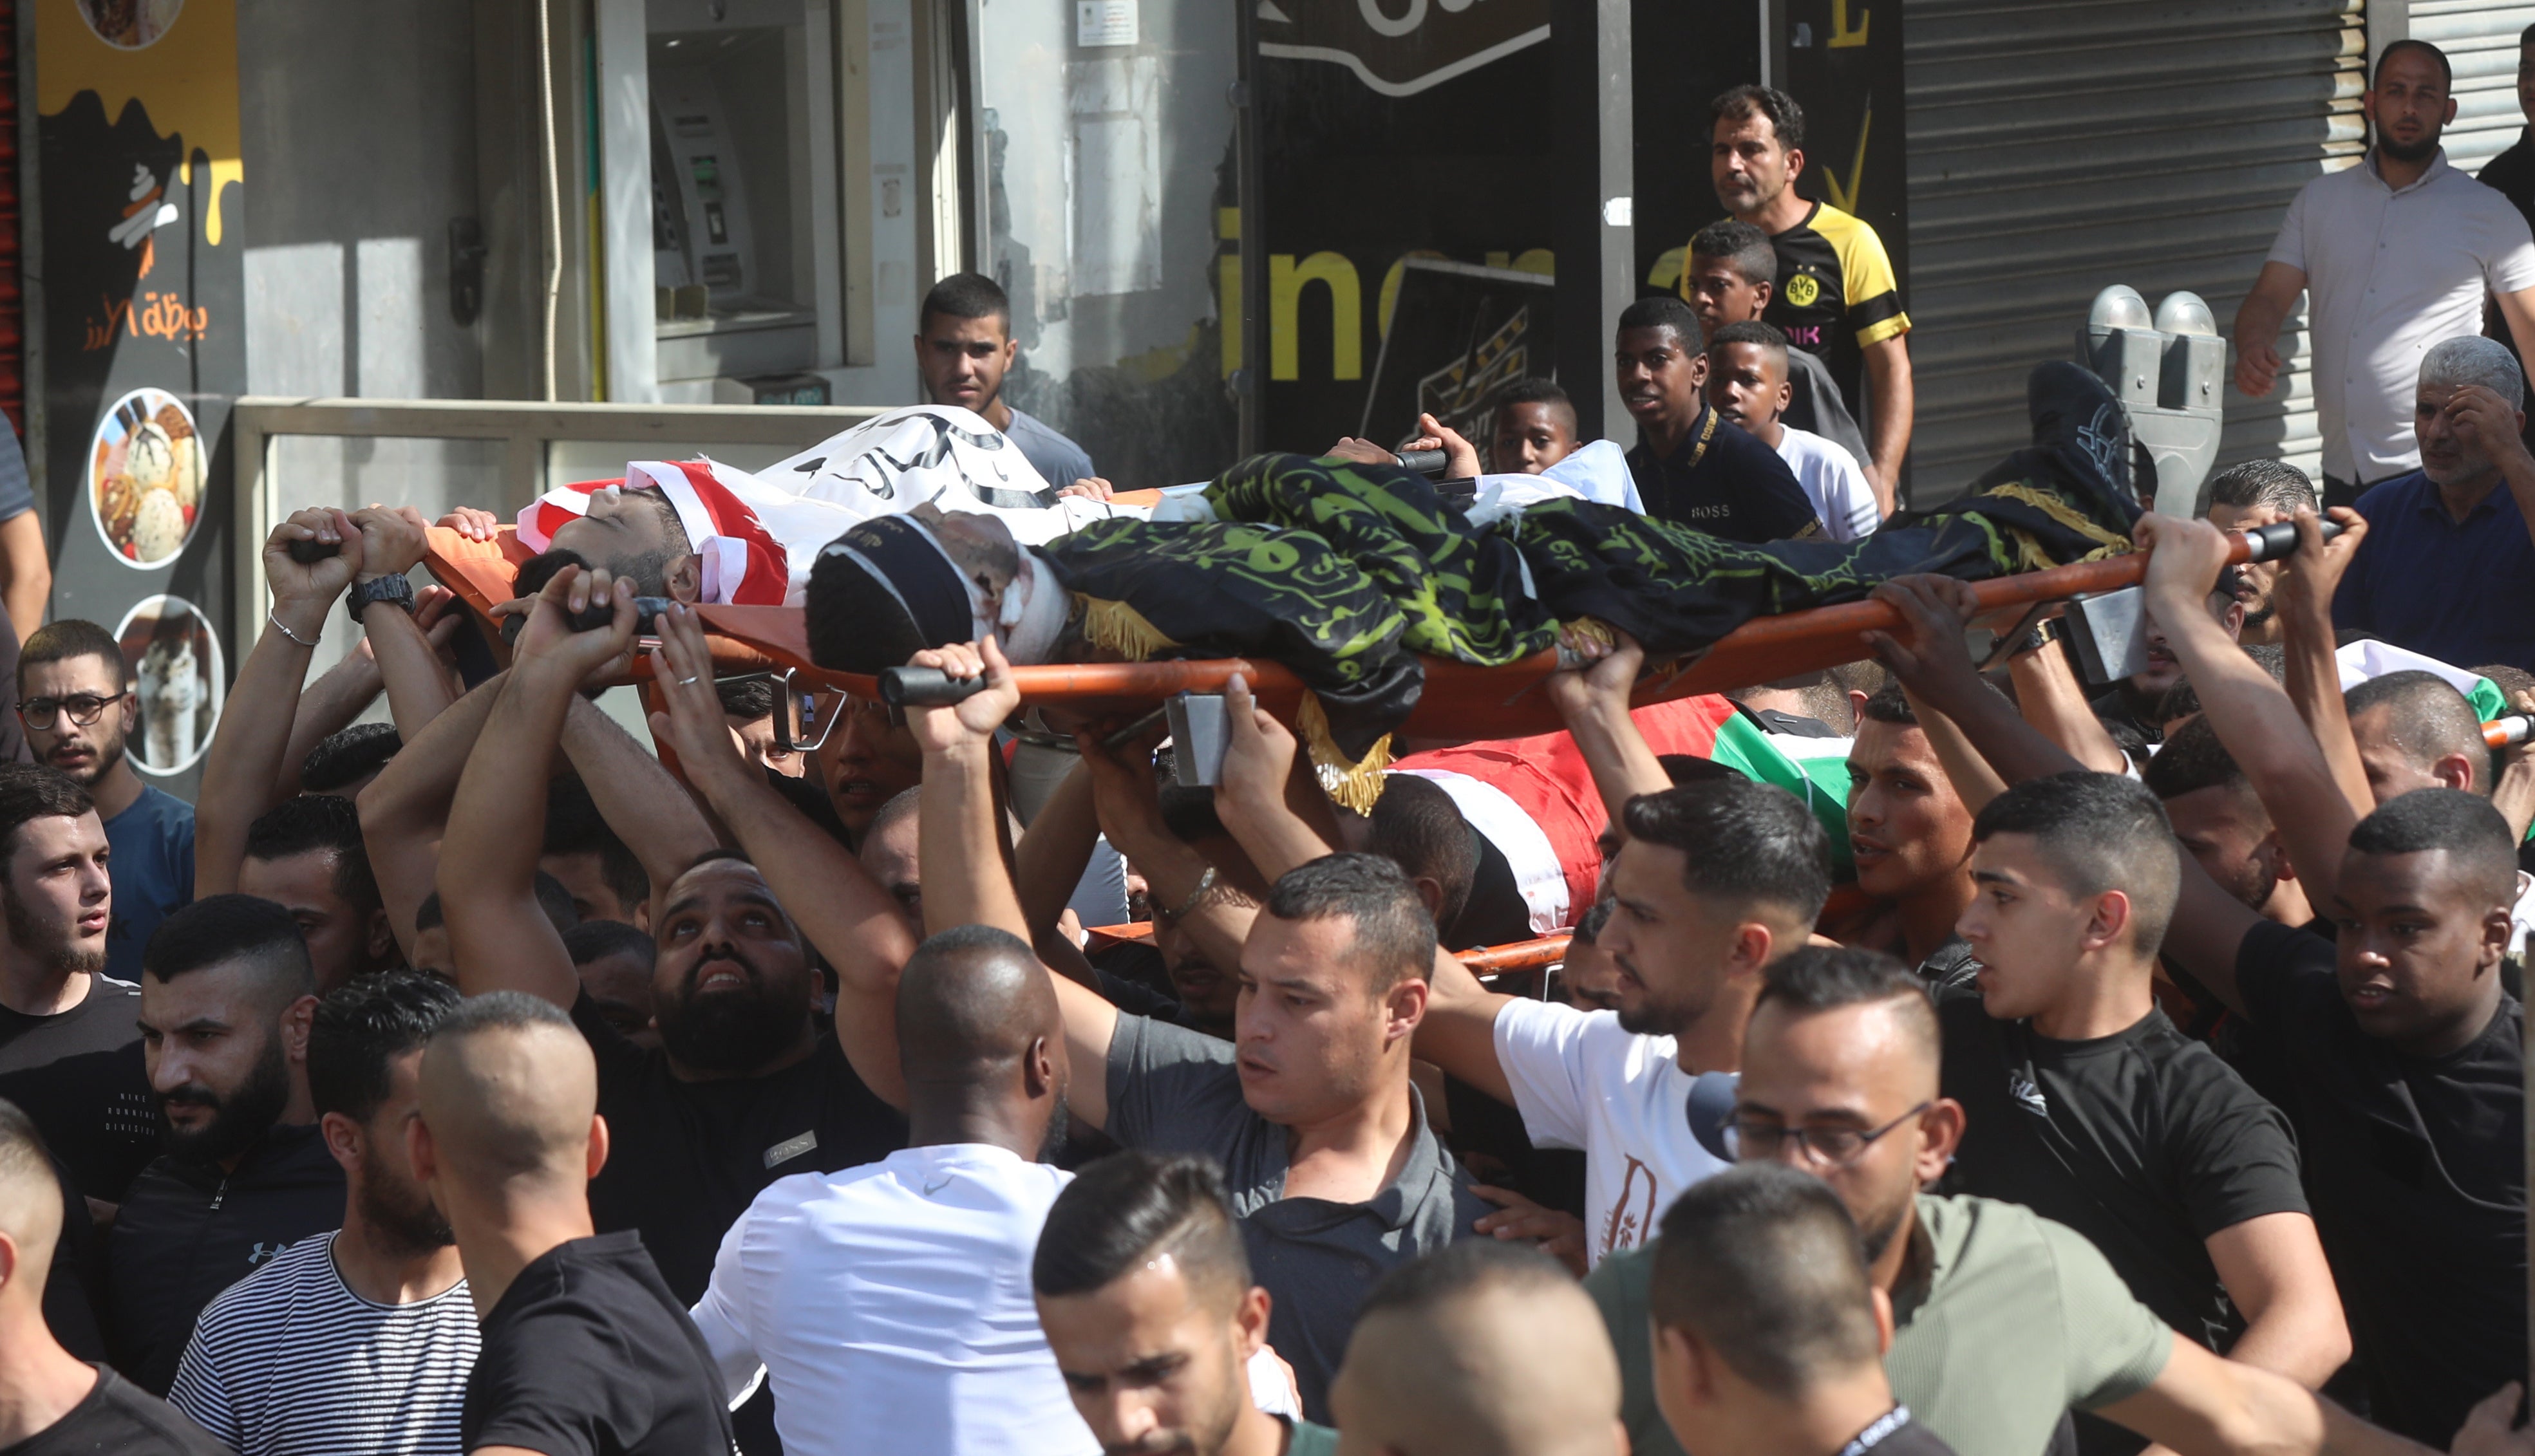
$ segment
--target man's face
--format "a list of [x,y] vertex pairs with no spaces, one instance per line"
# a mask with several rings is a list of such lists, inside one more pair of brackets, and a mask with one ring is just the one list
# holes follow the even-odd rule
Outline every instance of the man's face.
[[2388,155],[2405,162],[2425,161],[2438,146],[2443,126],[2454,119],[2455,103],[2448,93],[2448,83],[2439,63],[2417,48],[2407,48],[2385,58],[2380,66],[2373,89],[2364,94],[2363,105],[2378,133],[2379,147]]
[[2473,784],[2469,763],[2463,770],[2460,783],[2440,776],[2438,761],[2424,761],[2396,741],[2392,721],[2396,705],[2381,703],[2348,717],[2366,777],[2379,805],[2409,792],[2427,788],[2447,787],[2471,790]]
[[584,991],[588,995],[599,1017],[636,1045],[648,1048],[661,1046],[660,1035],[652,1023],[655,1010],[654,968],[652,960],[628,953],[615,953],[599,957],[577,967]]
[[1393,1017],[1392,997],[1371,990],[1372,972],[1354,948],[1355,923],[1349,916],[1288,921],[1263,911],[1255,919],[1243,949],[1235,1017],[1237,1067],[1247,1104],[1267,1121],[1290,1126],[1313,1122],[1362,1101],[1375,1082],[1384,1054],[1393,1040],[1412,1033],[1416,1016]]
[[[60,770],[89,789],[123,759],[128,737],[137,722],[138,697],[125,691],[123,665],[93,654],[22,666],[20,694],[22,720],[28,704],[41,701],[57,707],[50,727],[39,728],[31,721],[25,722],[26,736],[36,760]],[[84,713],[102,703],[104,709],[92,726],[81,727],[72,720],[74,710]]]
[[1005,375],[1014,361],[1018,344],[1008,335],[1007,321],[1000,315],[963,320],[939,313],[926,316],[915,343],[919,370],[931,403],[962,407],[982,414],[996,401]]
[[1212,964],[1196,939],[1178,925],[1154,922],[1154,941],[1174,993],[1191,1019],[1201,1025],[1228,1030],[1234,1025],[1241,989],[1238,980]]
[[49,816],[29,820],[19,830],[0,884],[0,911],[5,911],[10,949],[22,966],[64,975],[102,971],[111,907],[110,848],[94,811],[77,817]]
[[[1906,1030],[1893,1001],[1845,1006],[1820,1012],[1798,1012],[1772,1002],[1757,1007],[1747,1029],[1736,1119],[1790,1128],[1843,1128],[1860,1133],[1886,1126],[1938,1096],[1937,1067]],[[1951,1148],[1939,1124],[1923,1113],[1917,1123],[1904,1123],[1867,1144],[1853,1160],[1837,1167],[1821,1164],[1793,1137],[1780,1138],[1776,1156],[1790,1166],[1824,1180],[1837,1193],[1857,1223],[1872,1262],[1904,1227],[1920,1183],[1941,1175]]]
[[2364,1032],[2401,1046],[2435,1042],[2482,1006],[2510,934],[2508,899],[2476,893],[2445,850],[2377,856],[2353,850],[2345,858],[2331,915],[2337,923],[2338,977],[2341,993]]
[[1707,366],[1704,355],[1687,348],[1679,334],[1668,327],[1621,330],[1615,344],[1615,365],[1624,406],[1640,426],[1686,423],[1696,415]]
[[1562,983],[1571,1004],[1587,1011],[1620,1009],[1619,973],[1607,950],[1597,942],[1571,942],[1560,972]]
[[2284,858],[2273,824],[2251,790],[2241,782],[2196,789],[2162,801],[2179,843],[2232,898],[2257,912],[2269,901],[2281,878]]
[[1720,415],[1750,432],[1759,433],[1775,423],[1786,407],[1790,396],[1784,357],[1757,344],[1728,344],[1713,353],[1706,390],[1709,403]]
[[2072,896],[2027,833],[1995,833],[1974,849],[1973,868],[1977,891],[1956,922],[1956,930],[1981,962],[1978,983],[1987,1014],[1998,1020],[2027,1019],[2058,1002],[2085,950],[2082,941],[2093,914],[2093,899]]
[[191,970],[171,981],[143,976],[140,1016],[148,1074],[164,1118],[166,1142],[171,1151],[195,1161],[217,1162],[240,1154],[278,1121],[287,1105],[291,1088],[281,1023],[284,1010],[260,969],[241,959]]
[[1788,151],[1778,142],[1773,123],[1757,113],[1745,119],[1719,118],[1712,131],[1711,177],[1720,204],[1733,215],[1748,221],[1775,202],[1802,168],[1802,152]]
[[1970,853],[1972,817],[1952,787],[1923,730],[1915,725],[1887,723],[1861,716],[1848,762],[1851,778],[1846,818],[1859,889],[1881,899],[1900,899],[1943,883],[1956,874]]
[[897,903],[918,940],[924,939],[920,885],[919,816],[905,813],[891,823],[865,836],[857,852],[862,867]]
[[1228,1312],[1204,1285],[1194,1289],[1177,1259],[1166,1254],[1096,1290],[1082,1294],[1036,1298],[1042,1328],[1078,1411],[1109,1456],[1214,1456],[1225,1448],[1249,1397],[1244,1365],[1265,1339],[1266,1298],[1255,1290]]
[[822,781],[833,808],[848,833],[858,841],[890,798],[921,783],[922,754],[906,727],[891,725],[887,706],[875,700],[842,696],[835,709],[842,715],[815,757]]
[[687,871],[673,885],[655,933],[656,958],[652,980],[654,1010],[666,1049],[681,1062],[698,1070],[725,1074],[749,1073],[796,1045],[807,1025],[816,977],[800,939],[757,870],[744,863],[722,859]]
[[1540,474],[1577,449],[1574,412],[1551,401],[1532,400],[1506,404],[1499,409],[1491,445],[1493,469],[1503,473]]
[[1691,892],[1686,883],[1687,856],[1680,850],[1634,839],[1625,841],[1610,871],[1615,905],[1597,943],[1615,968],[1619,1019],[1624,1028],[1638,1034],[1677,1035],[1704,1016],[1718,999],[1742,919]]
[[1689,302],[1705,330],[1711,332],[1730,324],[1760,320],[1772,291],[1771,285],[1749,279],[1733,260],[1693,253],[1688,264]]
[[635,580],[640,593],[673,595],[692,600],[693,592],[679,589],[689,574],[680,573],[678,581],[669,580],[670,568],[693,554],[683,528],[673,528],[656,490],[628,491],[612,484],[589,493],[584,515],[565,523],[552,533],[549,549],[570,550],[594,565]]
[[603,856],[596,850],[540,855],[537,868],[565,885],[580,920],[608,920],[640,925],[641,901],[629,906],[609,884],[605,873]]
[[2415,424],[2424,474],[2436,485],[2451,487],[2476,484],[2497,474],[2499,467],[2492,451],[2492,442],[2459,427],[2444,408],[2458,387],[2435,387],[2423,382],[2416,391]]
[[[2133,690],[2151,704],[2187,676],[2163,629],[2142,609],[2142,623],[2147,667],[2126,680]],[[2232,640],[2240,637],[2244,622],[2244,609],[2234,596],[2214,593],[2206,600],[2210,613]]]
[[275,860],[248,858],[240,862],[238,891],[275,901],[288,909],[298,924],[316,972],[318,993],[324,996],[377,965],[389,942],[383,914],[362,912],[338,891],[336,856],[329,850],[312,850]]
[[726,715],[726,721],[745,758],[753,764],[789,777],[801,777],[805,766],[799,749],[783,750],[776,746],[773,716],[749,719]]
[[419,1048],[389,1061],[390,1095],[363,1124],[358,1185],[353,1193],[363,1219],[388,1248],[413,1256],[454,1244],[454,1234],[413,1170],[409,1153],[407,1128],[419,1115],[419,1067],[422,1054]]
[[[2244,611],[2244,626],[2249,631],[2266,626],[2276,615],[2274,599],[2280,562],[2238,564],[2236,599]],[[2205,517],[2220,529],[2230,531],[2249,528],[2259,522],[2257,509],[2212,504]]]

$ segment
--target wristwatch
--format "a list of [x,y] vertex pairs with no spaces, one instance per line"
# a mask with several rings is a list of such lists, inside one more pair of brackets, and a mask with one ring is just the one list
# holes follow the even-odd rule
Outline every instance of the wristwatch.
[[2062,637],[2063,632],[2059,619],[2053,618],[2038,623],[2019,639],[2009,655],[2020,656],[2039,650]]
[[356,581],[347,593],[345,605],[347,613],[356,624],[361,622],[366,609],[375,603],[392,603],[408,614],[414,610],[414,592],[408,577],[400,572],[368,579]]

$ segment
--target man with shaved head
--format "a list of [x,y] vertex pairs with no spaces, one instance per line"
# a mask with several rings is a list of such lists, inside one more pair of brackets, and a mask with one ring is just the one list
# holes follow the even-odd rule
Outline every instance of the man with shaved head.
[[2490,796],[2494,788],[2489,751],[2483,739],[2479,714],[2461,692],[2436,674],[2418,669],[2385,674],[2360,683],[2344,694],[2344,705],[2371,790],[2380,806],[2399,794],[2439,786]]
[[303,1239],[340,1227],[345,1209],[345,1179],[322,1135],[307,1079],[306,1049],[316,1005],[315,974],[298,926],[287,908],[254,896],[224,893],[199,900],[162,920],[145,952],[139,1013],[149,1079],[159,1108],[165,1151],[134,1180],[107,1243],[107,1307],[116,1365],[153,1395],[168,1390],[199,1313],[217,1295]]
[[120,1456],[226,1456],[225,1448],[168,1405],[137,1389],[112,1370],[81,1362],[62,1348],[47,1325],[42,1304],[54,1248],[62,1233],[65,1205],[58,1175],[32,1122],[15,1105],[0,1100],[0,1448],[17,1456],[70,1456],[74,1453],[112,1452]]
[[1219,1170],[1207,1157],[1127,1151],[1094,1162],[1057,1197],[1041,1232],[1031,1270],[1038,1316],[1077,1409],[1108,1456],[1325,1456],[1337,1450],[1331,1429],[1263,1408],[1245,1371],[1275,1360],[1266,1345],[1272,1296],[1256,1283]]
[[1559,1263],[1526,1244],[1471,1240],[1391,1271],[1366,1299],[1330,1395],[1343,1456],[1627,1456],[1630,1446],[1618,1419],[1620,1373],[1592,1304]]
[[419,1073],[420,1108],[407,1129],[409,1162],[454,1234],[481,1327],[481,1349],[467,1383],[461,1421],[462,1449],[476,1456],[691,1456],[731,1450],[731,1426],[709,1352],[634,1232],[594,1234],[587,1184],[608,1157],[608,1126],[599,1116],[594,1057],[569,1017],[538,998],[513,992],[471,998],[441,1021],[424,1053]]
[[1835,1193],[1818,1180],[1774,1164],[1747,1164],[1690,1188],[1667,1212],[1653,1258],[1651,1308],[1654,1331],[1655,1397],[1670,1430],[1694,1456],[1951,1456],[1951,1449],[1895,1401],[1882,1360],[1891,1338],[1892,1304],[1868,1278],[1856,1225]]
[[1069,1067],[1063,1021],[1053,990],[1028,944],[993,927],[967,925],[923,941],[899,978],[896,1022],[908,1098],[909,1146],[879,1162],[831,1174],[795,1174],[769,1186],[727,1233],[695,1319],[734,1400],[769,1378],[784,1449],[799,1456],[868,1450],[879,1431],[901,1456],[1001,1452],[1086,1456],[1096,1445],[1070,1405],[1027,1295],[1026,1269],[1048,1210],[1068,1177],[1043,1161],[1063,1145]]

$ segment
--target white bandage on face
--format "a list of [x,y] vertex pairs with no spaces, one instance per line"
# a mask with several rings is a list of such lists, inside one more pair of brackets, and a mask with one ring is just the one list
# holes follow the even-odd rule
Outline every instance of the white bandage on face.
[[1069,614],[1070,594],[1054,578],[1053,574],[1030,549],[1021,550],[1021,570],[1004,595],[999,632],[1007,658],[1018,665],[1049,661]]

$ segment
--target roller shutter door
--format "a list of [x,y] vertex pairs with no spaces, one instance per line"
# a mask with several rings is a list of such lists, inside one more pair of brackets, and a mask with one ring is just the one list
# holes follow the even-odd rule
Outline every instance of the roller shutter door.
[[[2182,287],[2207,299],[2224,333],[2262,261],[2292,195],[2315,176],[2355,163],[2364,150],[2365,21],[2357,0],[1910,0],[1905,42],[1910,237],[1908,294],[1917,405],[1912,497],[1922,505],[1948,498],[2028,437],[2022,386],[2033,363],[2071,356],[2073,333],[2100,287],[2128,282],[2153,302]],[[2314,470],[2319,448],[2305,366],[2302,318],[2283,338],[2298,354],[2268,400],[2248,400],[2230,391],[2223,461],[2281,455]]]

